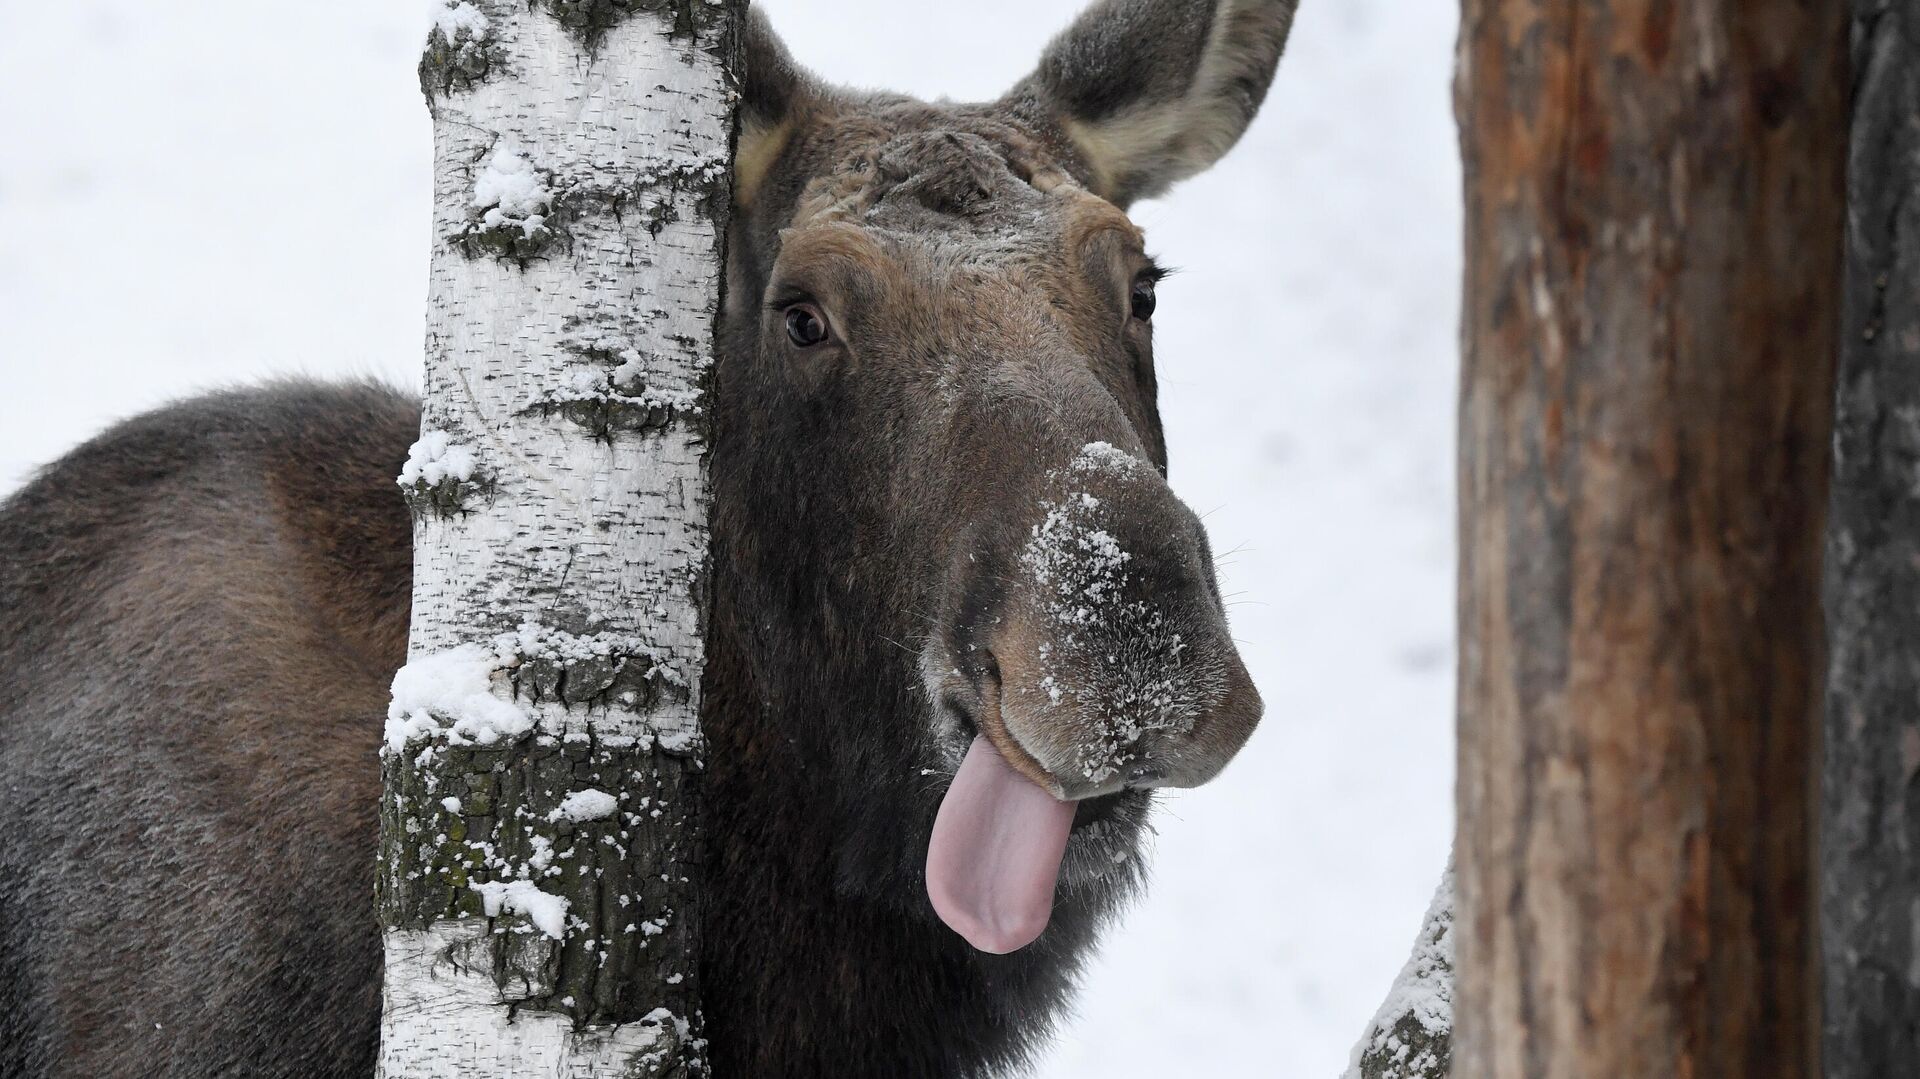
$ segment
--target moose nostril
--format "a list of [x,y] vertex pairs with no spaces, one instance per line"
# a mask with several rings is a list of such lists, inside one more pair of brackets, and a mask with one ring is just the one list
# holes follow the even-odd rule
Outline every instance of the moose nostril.
[[1137,787],[1144,787],[1153,785],[1164,779],[1166,774],[1160,766],[1143,764],[1131,768],[1127,773],[1127,780],[1129,785]]
[[996,694],[1002,684],[1002,677],[1000,665],[998,659],[991,648],[982,646],[979,651],[980,655],[979,669],[985,685],[993,687]]

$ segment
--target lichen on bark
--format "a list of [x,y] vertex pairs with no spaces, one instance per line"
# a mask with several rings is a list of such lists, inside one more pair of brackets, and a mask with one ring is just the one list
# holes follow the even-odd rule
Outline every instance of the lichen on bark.
[[[529,735],[504,746],[409,745],[382,764],[389,795],[382,803],[382,863],[376,903],[384,925],[422,929],[444,920],[486,919],[485,951],[453,958],[476,970],[490,972],[504,1003],[565,1014],[580,1024],[634,1022],[661,1006],[683,1016],[695,1014],[691,971],[681,969],[692,927],[677,906],[671,878],[694,872],[692,801],[686,794],[683,771],[659,768],[652,744],[606,745],[592,738],[566,739]],[[557,938],[524,913],[502,910],[488,920],[481,885],[521,881],[565,905],[563,929]],[[586,789],[615,795],[619,808],[603,819],[576,820],[560,812],[568,797]]]
[[693,402],[658,394],[641,382],[619,388],[610,381],[606,386],[555,392],[527,407],[528,414],[561,416],[581,428],[598,441],[611,441],[622,435],[666,431],[678,420],[694,410]]
[[702,0],[540,0],[540,6],[562,25],[578,37],[589,50],[596,49],[607,32],[636,13],[646,12],[670,18],[673,36],[706,37],[718,23],[725,9],[723,5]]
[[[430,110],[436,109],[436,98],[467,91],[487,77],[503,73],[507,67],[506,51],[490,29],[492,21],[489,17],[478,31],[469,25],[436,25],[431,28],[417,70],[422,92]],[[485,7],[470,0],[466,3],[485,14]]]
[[562,197],[557,196],[547,203],[546,212],[539,223],[531,225],[516,221],[488,224],[478,208],[451,241],[468,258],[492,258],[524,266],[535,260],[570,251],[572,246],[568,224],[573,215],[572,206]]
[[471,500],[488,497],[492,489],[491,484],[481,478],[463,480],[455,477],[446,477],[436,482],[418,481],[401,486],[402,495],[411,513],[416,519],[423,516],[450,516],[465,512]]
[[468,258],[494,258],[524,267],[533,261],[573,251],[574,223],[589,217],[602,217],[623,223],[630,217],[655,239],[669,226],[681,221],[687,212],[684,202],[691,202],[703,220],[713,220],[718,209],[707,204],[716,188],[716,176],[725,169],[725,160],[711,159],[636,169],[610,169],[590,161],[565,163],[561,168],[542,174],[547,191],[536,217],[490,220],[490,206],[473,205],[450,241]]

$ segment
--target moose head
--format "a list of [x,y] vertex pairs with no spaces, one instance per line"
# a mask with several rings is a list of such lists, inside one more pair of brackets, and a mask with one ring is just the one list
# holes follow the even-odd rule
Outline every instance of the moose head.
[[1104,0],[1050,45],[1035,72],[991,104],[940,104],[829,87],[798,68],[758,14],[749,19],[720,367],[716,374],[715,532],[719,663],[744,676],[731,756],[756,774],[808,772],[801,799],[834,822],[835,886],[932,911],[982,952],[1005,953],[1031,944],[1047,926],[1059,886],[1092,889],[1122,877],[1154,787],[1199,785],[1219,773],[1254,730],[1263,706],[1230,637],[1203,525],[1167,486],[1167,449],[1157,409],[1153,324],[1160,271],[1125,209],[1210,166],[1239,139],[1264,97],[1292,21],[1292,0]]

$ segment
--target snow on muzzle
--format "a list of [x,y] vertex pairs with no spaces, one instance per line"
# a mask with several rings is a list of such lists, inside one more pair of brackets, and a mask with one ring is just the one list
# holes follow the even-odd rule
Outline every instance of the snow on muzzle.
[[1006,601],[983,639],[999,675],[978,688],[976,735],[936,815],[927,861],[928,895],[942,920],[981,951],[1004,953],[1026,946],[1045,929],[1078,801],[1131,787],[1194,786],[1215,776],[1247,740],[1263,707],[1228,634],[1201,527],[1149,464],[1105,443],[1089,443],[1066,466],[1047,474],[1038,514],[1019,552]]

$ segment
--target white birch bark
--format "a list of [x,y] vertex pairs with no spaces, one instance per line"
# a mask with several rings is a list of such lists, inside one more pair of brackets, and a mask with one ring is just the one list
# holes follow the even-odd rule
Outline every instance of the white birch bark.
[[400,480],[416,515],[410,663],[397,676],[384,757],[380,898],[386,957],[380,1075],[469,1077],[682,1075],[698,1060],[696,794],[706,491],[701,407],[718,306],[733,98],[728,75],[738,4],[694,0],[644,5],[613,0],[441,0],[420,73],[435,116],[434,224],[422,436]]

